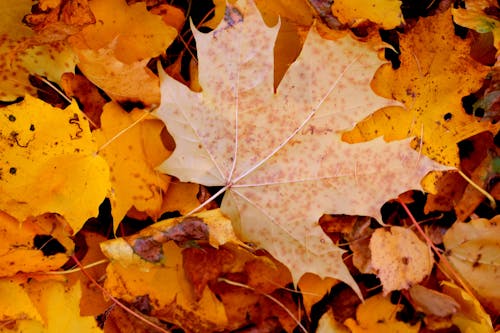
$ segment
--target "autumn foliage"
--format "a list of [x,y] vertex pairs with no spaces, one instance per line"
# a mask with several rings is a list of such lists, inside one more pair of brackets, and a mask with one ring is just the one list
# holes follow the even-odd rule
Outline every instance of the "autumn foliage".
[[0,28],[0,332],[492,332],[499,331],[500,298],[499,281],[500,223],[498,212],[500,76],[497,64],[500,35],[498,2],[486,0],[412,2],[396,0],[275,0],[201,1],[49,0],[3,0]]

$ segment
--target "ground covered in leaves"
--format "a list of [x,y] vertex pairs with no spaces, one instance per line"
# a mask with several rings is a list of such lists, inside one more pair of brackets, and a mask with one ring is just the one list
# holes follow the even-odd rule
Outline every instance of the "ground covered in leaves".
[[497,63],[500,40],[500,8],[495,0],[446,1],[344,0],[209,1],[41,0],[34,5],[28,0],[4,0],[0,5],[3,16],[0,27],[0,332],[496,332],[500,331],[500,303],[500,221],[498,213],[500,160],[500,72]]

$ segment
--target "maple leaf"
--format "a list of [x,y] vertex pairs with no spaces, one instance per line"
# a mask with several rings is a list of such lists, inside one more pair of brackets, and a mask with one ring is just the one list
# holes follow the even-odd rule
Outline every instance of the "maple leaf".
[[420,188],[419,181],[429,170],[441,167],[409,148],[408,139],[387,144],[380,139],[354,145],[342,142],[339,134],[378,107],[387,105],[388,101],[373,94],[369,86],[372,73],[381,65],[375,51],[347,36],[331,41],[323,40],[314,29],[309,33],[301,54],[285,75],[275,94],[273,90],[273,47],[279,27],[267,28],[252,3],[239,2],[234,6],[228,5],[226,18],[213,32],[206,34],[194,30],[199,58],[199,79],[203,92],[196,93],[164,74],[162,78],[162,103],[158,112],[176,142],[176,150],[158,169],[181,179],[210,186],[223,186],[219,193],[226,192],[221,209],[231,217],[242,240],[253,242],[267,250],[291,269],[295,284],[305,271],[338,278],[358,290],[342,260],[342,251],[332,245],[317,222],[321,214],[330,212],[380,217],[379,208],[385,201],[410,188]]
[[[119,132],[144,118],[145,112],[137,109],[129,113],[125,112],[117,103],[111,102],[104,106],[101,118],[102,128],[93,132],[96,142],[101,145],[100,154],[108,163],[110,167],[110,174],[113,193],[110,197],[115,231],[129,209],[133,207],[140,211],[144,211],[156,220],[161,214],[161,208],[163,200],[162,194],[168,189],[169,177],[159,173],[153,169],[170,154],[158,139],[163,128],[163,123],[157,119],[145,119],[119,136]],[[154,154],[147,153],[154,150]]]
[[0,110],[0,185],[2,189],[0,200],[0,208],[20,221],[24,221],[28,217],[50,212],[62,214],[75,232],[81,228],[88,218],[97,216],[99,205],[104,199],[110,187],[109,180],[109,167],[103,158],[95,154],[97,149],[89,128],[89,124],[75,102],[64,109],[56,108],[27,94],[23,102],[11,105]]
[[385,64],[376,72],[372,85],[376,93],[388,98],[394,98],[403,103],[405,108],[397,106],[382,108],[362,121],[351,131],[345,133],[343,137],[347,142],[360,142],[384,135],[387,141],[409,137],[416,137],[413,144],[421,150],[423,154],[441,163],[452,166],[458,166],[459,160],[457,143],[478,133],[489,130],[495,133],[500,125],[493,125],[486,121],[479,121],[474,117],[465,113],[462,106],[461,98],[479,89],[484,77],[490,69],[476,62],[469,56],[471,39],[463,40],[455,35],[450,10],[435,16],[420,19],[413,29],[400,37],[401,65],[398,69],[393,69],[391,64]]
[[360,0],[354,1],[338,0],[333,2],[331,10],[334,15],[338,18],[340,22],[347,24],[350,26],[355,27],[367,21],[373,22],[386,30],[393,29],[405,22],[401,10],[401,0]]
[[129,5],[123,0],[110,0],[108,1],[91,1],[90,6],[99,24],[88,26],[79,33],[69,38],[70,42],[79,58],[79,67],[88,79],[105,91],[110,96],[118,100],[137,100],[147,104],[154,104],[159,102],[159,80],[146,66],[150,58],[157,56],[167,48],[177,35],[176,29],[164,23],[161,16],[153,14],[147,11],[145,3],[141,2]]

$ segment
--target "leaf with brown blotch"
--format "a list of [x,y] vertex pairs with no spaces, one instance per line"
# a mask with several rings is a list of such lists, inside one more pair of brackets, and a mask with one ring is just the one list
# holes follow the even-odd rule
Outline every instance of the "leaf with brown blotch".
[[252,3],[241,1],[234,5],[228,5],[226,19],[213,31],[207,34],[194,30],[199,58],[199,79],[203,92],[195,92],[164,74],[162,78],[162,103],[158,113],[176,142],[176,150],[158,169],[181,179],[209,186],[223,186],[226,193],[221,208],[232,220],[241,238],[264,248],[291,269],[295,284],[305,272],[337,278],[358,289],[342,260],[342,251],[334,246],[318,224],[319,217],[325,213],[364,215],[380,218],[380,208],[384,202],[409,189],[420,188],[420,180],[429,170],[442,168],[409,147],[409,140],[386,143],[381,139],[357,144],[349,144],[341,141],[340,133],[378,108],[392,103],[375,95],[370,88],[370,79],[381,63],[374,50],[346,35],[334,41],[323,40],[313,28],[309,33],[302,51],[296,62],[292,64],[274,94],[273,83],[273,50],[278,27],[267,28]]

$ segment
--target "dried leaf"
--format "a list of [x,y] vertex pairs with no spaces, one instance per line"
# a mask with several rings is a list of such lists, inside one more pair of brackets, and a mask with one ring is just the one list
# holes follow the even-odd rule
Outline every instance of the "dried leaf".
[[375,272],[382,282],[384,294],[394,290],[406,289],[412,285],[418,283],[431,273],[433,265],[433,258],[430,250],[425,243],[418,238],[412,230],[401,227],[394,226],[390,228],[382,228],[376,229],[372,236],[370,241],[371,259],[371,265]]
[[419,311],[423,311],[426,315],[432,315],[441,317],[445,317],[453,314],[457,312],[460,307],[458,303],[451,297],[435,290],[430,289],[420,285],[414,285],[409,289],[409,293],[412,301]]
[[470,285],[478,295],[478,297],[486,307],[489,307],[497,313],[500,313],[500,291],[498,287],[498,282],[500,278],[500,263],[498,254],[500,250],[500,216],[497,216],[490,220],[484,219],[476,219],[466,223],[456,222],[446,233],[443,239],[448,259],[454,268]]
[[73,72],[77,60],[75,54],[64,42],[60,42],[26,48],[25,42],[33,37],[34,33],[21,22],[25,14],[29,13],[32,3],[30,0],[9,0],[0,2],[0,11],[2,13],[2,19],[0,23],[0,78],[0,101],[11,101],[28,93],[34,95],[36,91],[31,85],[29,81],[29,74],[37,74],[45,77],[54,82],[59,82],[61,75],[65,72]]
[[291,269],[295,284],[306,271],[340,279],[357,288],[342,261],[342,251],[333,247],[317,222],[323,212],[380,217],[379,208],[385,201],[409,188],[419,188],[419,180],[428,170],[440,167],[409,148],[408,140],[386,144],[381,139],[354,145],[342,142],[338,134],[374,109],[388,103],[371,92],[369,85],[372,73],[381,64],[375,52],[348,36],[332,41],[323,40],[314,29],[309,34],[301,54],[285,75],[275,95],[273,89],[273,49],[278,27],[266,28],[253,4],[241,2],[227,8],[232,14],[213,32],[204,34],[195,30],[199,61],[199,78],[203,91],[197,94],[168,76],[162,76],[162,104],[157,115],[165,121],[176,143],[176,149],[159,170],[187,181],[213,186],[224,186],[228,190],[222,204],[222,210],[232,218],[237,230],[244,240],[257,243]]
[[81,228],[87,219],[97,215],[99,205],[104,199],[110,186],[108,165],[103,158],[95,154],[97,149],[91,135],[88,123],[75,102],[62,111],[28,95],[23,102],[0,109],[0,171],[0,182],[3,194],[0,199],[0,208],[21,221],[30,216],[34,216],[49,212],[55,212],[63,215],[75,232]]

